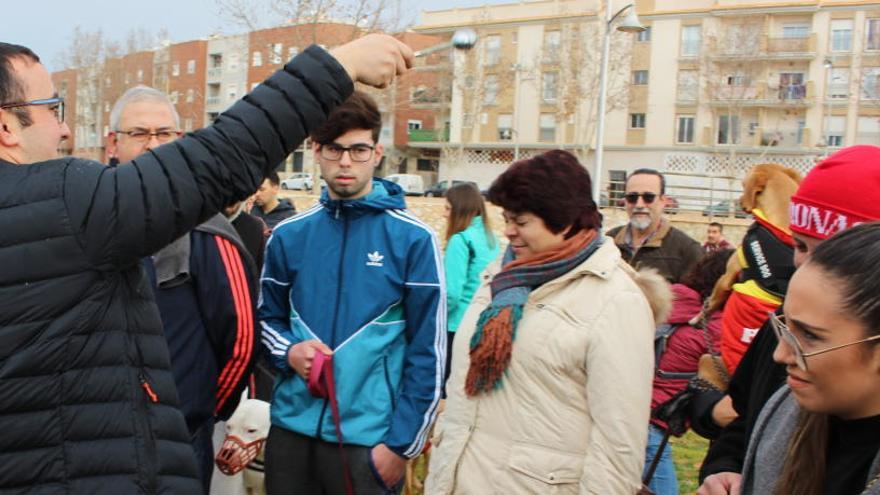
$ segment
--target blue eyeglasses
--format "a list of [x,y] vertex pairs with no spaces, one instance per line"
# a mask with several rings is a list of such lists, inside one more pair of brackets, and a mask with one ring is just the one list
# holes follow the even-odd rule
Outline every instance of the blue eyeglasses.
[[45,105],[50,106],[50,110],[54,113],[59,123],[64,123],[64,97],[54,97],[52,98],[34,100],[27,102],[9,103],[0,105],[0,109],[6,109],[30,106],[40,106]]

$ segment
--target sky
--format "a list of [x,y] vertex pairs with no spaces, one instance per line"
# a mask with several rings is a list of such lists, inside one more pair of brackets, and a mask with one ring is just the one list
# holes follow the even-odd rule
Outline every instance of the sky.
[[[141,28],[154,33],[165,27],[173,43],[201,38],[213,33],[230,34],[243,32],[244,28],[238,26],[221,16],[214,0],[148,0],[144,1],[114,0],[0,0],[0,10],[5,21],[0,36],[0,41],[24,45],[34,50],[50,71],[60,70],[59,58],[70,42],[74,28],[78,26],[87,31],[102,30],[106,38],[123,41],[131,30]],[[505,0],[404,0],[408,11],[412,12],[505,3]]]

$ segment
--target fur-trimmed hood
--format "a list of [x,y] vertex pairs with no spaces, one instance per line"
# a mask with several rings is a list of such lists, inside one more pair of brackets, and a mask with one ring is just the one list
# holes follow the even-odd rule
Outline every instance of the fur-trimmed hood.
[[672,308],[673,295],[670,284],[660,275],[658,271],[652,268],[644,268],[637,271],[634,270],[629,273],[644,294],[650,305],[655,322],[655,326],[666,322]]

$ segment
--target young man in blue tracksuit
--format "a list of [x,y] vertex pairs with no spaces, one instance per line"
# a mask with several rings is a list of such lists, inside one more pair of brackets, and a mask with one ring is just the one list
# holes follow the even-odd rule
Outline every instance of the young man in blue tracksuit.
[[[259,307],[264,343],[280,371],[272,399],[271,426],[266,449],[266,488],[268,494],[346,493],[347,478],[358,495],[399,491],[407,459],[417,456],[423,449],[440,400],[446,349],[446,313],[442,262],[434,231],[405,210],[404,193],[397,184],[371,177],[384,151],[378,141],[382,118],[372,98],[356,91],[312,136],[315,155],[328,186],[318,205],[277,225],[267,246]],[[315,354],[331,354],[344,448],[340,448],[329,400],[311,395],[307,383]]]

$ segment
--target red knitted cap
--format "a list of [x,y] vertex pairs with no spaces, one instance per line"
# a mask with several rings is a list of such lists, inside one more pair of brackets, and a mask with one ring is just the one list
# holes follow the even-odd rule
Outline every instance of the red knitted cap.
[[812,169],[805,177],[791,200],[790,211],[790,227],[793,232],[824,240],[836,233],[866,222],[880,220],[880,147],[860,145],[843,149],[831,155]]

